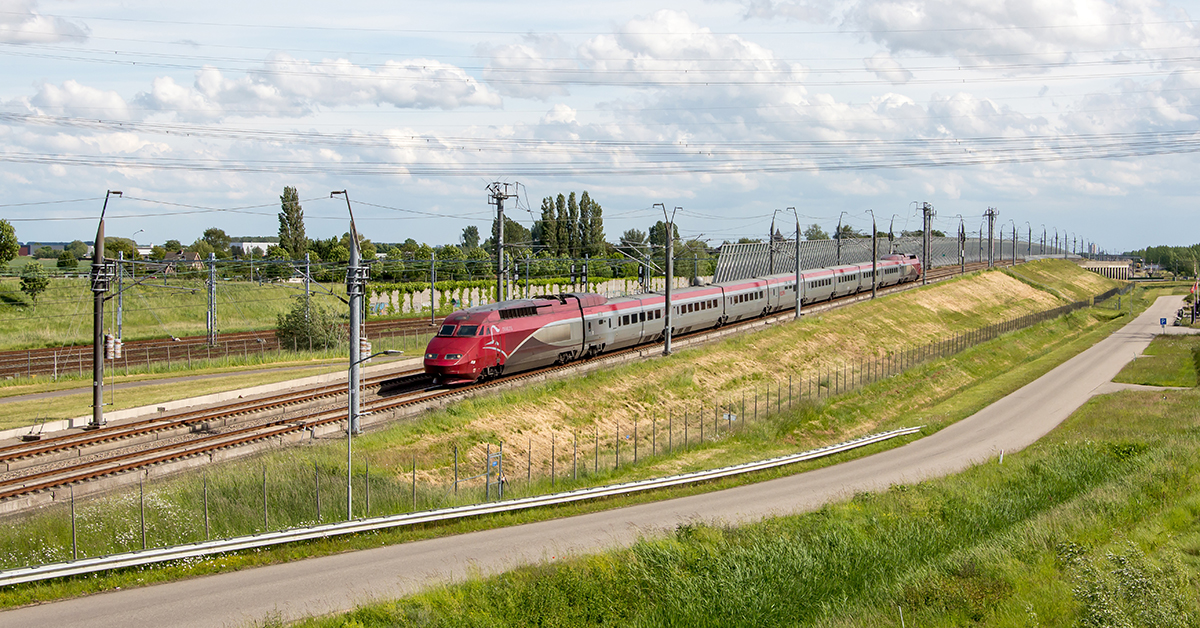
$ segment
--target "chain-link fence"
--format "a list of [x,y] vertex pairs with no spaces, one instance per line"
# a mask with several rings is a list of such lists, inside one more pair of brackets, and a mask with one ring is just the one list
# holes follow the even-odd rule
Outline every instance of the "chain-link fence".
[[[499,499],[522,497],[620,480],[626,467],[654,462],[681,452],[711,446],[738,435],[769,439],[777,419],[801,404],[837,396],[896,375],[923,364],[954,355],[1001,336],[1084,308],[1129,291],[1131,285],[1085,300],[1007,320],[898,352],[846,359],[793,372],[779,371],[770,379],[747,387],[679,400],[645,412],[633,421],[602,421],[591,428],[529,435],[514,442],[487,441],[438,453],[425,449],[405,455],[392,448],[359,456],[348,474],[343,453],[310,448],[271,458],[270,465],[250,459],[202,474],[190,470],[184,477],[149,480],[137,490],[76,505],[36,513],[39,535],[27,535],[28,528],[16,525],[0,531],[0,568],[10,568],[209,539],[244,535],[355,518],[435,509]],[[371,456],[387,459],[389,465],[372,464]],[[348,513],[347,481],[354,496]]]
[[[772,242],[726,244],[721,247],[714,282],[732,281],[778,273],[795,273],[796,240],[776,240]],[[927,261],[923,252],[924,245],[921,237],[900,237],[890,241],[886,238],[876,238],[875,258],[892,253],[917,255],[928,268],[965,263],[983,262],[988,259],[988,240],[978,238],[932,237]],[[800,241],[800,256],[802,268],[808,269],[871,261],[871,237]],[[1018,257],[1067,255],[1067,250],[1036,242],[994,239],[991,244],[993,260],[998,263]]]

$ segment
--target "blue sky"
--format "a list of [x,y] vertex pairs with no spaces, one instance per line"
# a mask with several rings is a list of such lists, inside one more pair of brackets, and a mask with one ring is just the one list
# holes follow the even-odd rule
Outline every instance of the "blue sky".
[[126,192],[110,204],[109,233],[156,244],[172,238],[188,242],[213,225],[233,235],[272,235],[277,229],[278,196],[286,184],[299,188],[311,238],[346,232],[345,203],[327,198],[331,190],[349,189],[361,230],[374,241],[456,242],[465,225],[487,229],[492,215],[484,188],[493,180],[521,183],[521,198],[508,214],[529,225],[545,195],[586,190],[604,206],[608,239],[660,218],[655,202],[678,208],[681,233],[714,241],[766,235],[774,210],[795,206],[804,224],[870,226],[870,209],[884,225],[918,229],[914,200],[935,205],[938,229],[977,231],[985,208],[997,207],[1006,229],[1064,231],[1110,250],[1199,242],[1200,212],[1194,211],[1200,52],[1191,3],[1087,0],[744,0],[731,2],[291,3],[285,11],[255,3],[92,3],[0,0],[0,52],[5,56],[0,98],[0,217],[12,220],[21,240],[90,239],[106,188]]

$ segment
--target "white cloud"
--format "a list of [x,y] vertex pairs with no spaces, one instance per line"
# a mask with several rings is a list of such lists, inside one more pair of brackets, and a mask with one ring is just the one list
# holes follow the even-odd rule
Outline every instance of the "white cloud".
[[522,43],[495,47],[479,46],[479,54],[491,56],[484,73],[484,80],[501,95],[546,100],[555,96],[566,96],[570,93],[563,81],[577,76],[581,70],[576,51],[560,38],[553,35],[530,35],[524,37]]
[[[963,65],[985,67],[990,65],[1034,62],[1069,63],[1078,50],[1124,47],[1144,50],[1136,57],[1159,58],[1162,54],[1156,48],[1197,46],[1200,40],[1183,10],[1152,0],[1065,0],[1057,2],[1033,2],[1029,0],[844,0],[840,2],[801,0],[743,0],[747,17],[835,24],[846,30],[861,31],[893,53],[914,52],[956,57]],[[1045,72],[1045,67],[1005,68],[1006,73]]]
[[913,73],[901,66],[888,52],[879,52],[863,60],[864,66],[879,78],[897,85],[906,83],[913,78]]
[[74,80],[67,80],[60,86],[49,84],[40,85],[36,94],[31,98],[22,100],[27,107],[41,114],[59,115],[88,118],[129,119],[129,111],[127,103],[117,92],[110,90],[103,90],[84,85]]
[[273,115],[293,117],[310,115],[318,108],[361,105],[390,105],[397,108],[432,109],[453,109],[468,106],[498,107],[501,103],[499,96],[489,91],[458,67],[434,60],[416,59],[386,62],[374,68],[360,66],[343,59],[313,62],[276,53],[259,69],[237,78],[230,78],[216,68],[206,67],[196,73],[192,88],[182,88],[169,77],[156,78],[150,91],[138,94],[135,100],[138,104],[154,111],[175,113],[186,118],[216,118],[231,115]]
[[60,18],[41,15],[37,10],[37,0],[4,0],[0,5],[0,42],[18,44],[41,43],[51,43],[63,41],[82,41],[87,39],[88,32],[86,27]]

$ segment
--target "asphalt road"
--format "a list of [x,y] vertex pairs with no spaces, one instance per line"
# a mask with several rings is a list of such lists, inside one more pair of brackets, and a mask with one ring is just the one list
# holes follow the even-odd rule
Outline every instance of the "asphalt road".
[[630,544],[640,536],[674,528],[677,524],[692,521],[746,522],[772,515],[810,510],[861,491],[881,490],[893,485],[953,473],[1007,451],[1021,450],[1050,431],[1107,383],[1160,332],[1159,317],[1172,317],[1182,297],[1163,297],[1130,324],[1035,381],[973,415],[930,436],[895,449],[823,469],[733,489],[585,515],[325,557],[0,612],[0,626],[78,626],[124,628],[168,626],[241,626],[270,617],[289,619],[350,608],[356,603],[404,595],[435,583],[461,578],[472,573],[493,573],[520,565]]

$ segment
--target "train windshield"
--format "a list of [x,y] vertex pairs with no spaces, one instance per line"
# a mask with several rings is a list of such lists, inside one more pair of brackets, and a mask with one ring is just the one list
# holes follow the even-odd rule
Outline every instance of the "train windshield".
[[477,325],[461,325],[458,330],[457,336],[462,337],[471,337],[475,336],[477,331],[478,327]]
[[450,337],[454,335],[454,331],[456,326],[453,324],[444,324],[440,329],[437,335],[445,337]]

